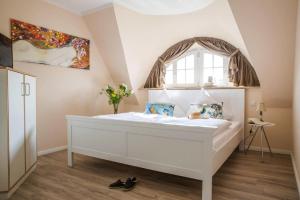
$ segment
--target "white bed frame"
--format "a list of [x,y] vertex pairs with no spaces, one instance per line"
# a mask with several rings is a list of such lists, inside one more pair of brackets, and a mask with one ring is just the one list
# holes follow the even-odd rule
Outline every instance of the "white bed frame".
[[[73,153],[76,153],[116,162],[162,172],[197,179],[202,181],[202,200],[212,200],[212,178],[215,173],[227,159],[243,139],[243,129],[239,130],[221,146],[216,149],[213,148],[213,129],[204,128],[199,131],[199,128],[195,127],[165,125],[137,122],[119,121],[107,119],[102,119],[84,116],[66,116],[68,124],[68,166],[73,167]],[[225,111],[232,114],[233,120],[239,121],[244,125],[244,111],[245,93],[244,89],[216,89],[208,91],[210,95],[219,102],[224,102]],[[192,103],[197,103],[201,94],[201,90],[149,90],[149,102],[175,102],[176,106],[180,107],[184,110],[188,109],[188,105]]]

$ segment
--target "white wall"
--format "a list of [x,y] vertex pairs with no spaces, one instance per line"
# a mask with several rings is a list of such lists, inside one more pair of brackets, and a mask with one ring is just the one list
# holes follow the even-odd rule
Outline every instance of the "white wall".
[[[293,112],[293,152],[297,167],[298,175],[300,174],[300,119],[300,68],[300,3],[298,3],[298,7],[297,26],[296,39],[295,58],[295,62],[294,81],[294,85]],[[300,177],[297,178],[300,180]]]
[[262,93],[263,99],[268,106],[274,108],[291,108],[292,104],[292,95],[294,56],[295,34],[296,30],[297,0],[250,0],[229,0],[229,3],[241,34],[243,38],[252,63],[255,68],[261,83]]
[[73,35],[83,37],[91,40],[90,55],[90,70],[82,70],[43,65],[18,62],[14,63],[14,67],[19,70],[37,76],[37,126],[38,148],[39,151],[55,147],[67,145],[67,133],[65,115],[70,114],[95,115],[96,114],[111,112],[111,108],[108,106],[106,96],[99,96],[99,92],[104,85],[112,82],[110,74],[103,61],[96,47],[93,39],[86,25],[81,17],[40,0],[28,0],[24,1],[16,0],[1,0],[0,11],[0,32],[8,36],[10,35],[10,17],[33,24],[56,30]]

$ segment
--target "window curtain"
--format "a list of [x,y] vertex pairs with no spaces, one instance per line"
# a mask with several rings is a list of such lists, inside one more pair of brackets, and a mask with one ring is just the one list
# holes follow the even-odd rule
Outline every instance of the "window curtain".
[[165,85],[166,64],[179,57],[185,53],[188,49],[196,43],[210,51],[229,57],[229,62],[228,71],[229,81],[233,82],[234,86],[250,86],[255,87],[260,85],[257,75],[254,69],[251,64],[243,54],[235,47],[227,42],[223,40],[209,37],[197,37],[185,40],[184,40],[172,46],[168,49],[158,58],[153,67],[150,73],[144,86],[144,88],[161,88]]

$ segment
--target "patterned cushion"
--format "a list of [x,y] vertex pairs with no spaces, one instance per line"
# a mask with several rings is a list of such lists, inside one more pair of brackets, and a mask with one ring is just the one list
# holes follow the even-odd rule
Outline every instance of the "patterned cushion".
[[175,105],[170,104],[156,103],[148,103],[147,102],[146,107],[145,113],[148,114],[156,114],[168,116],[173,116]]
[[215,118],[216,119],[223,119],[223,106],[222,104],[218,104],[214,103],[215,104],[203,104],[202,107],[202,111],[200,113],[200,118],[203,119]]

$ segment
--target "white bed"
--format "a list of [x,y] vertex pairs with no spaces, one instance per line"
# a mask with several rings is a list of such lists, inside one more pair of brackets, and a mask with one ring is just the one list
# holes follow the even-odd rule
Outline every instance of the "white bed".
[[[209,90],[210,95],[217,101],[224,102],[224,111],[231,115],[231,121],[221,120],[190,120],[180,117],[181,118],[164,117],[156,115],[148,115],[141,113],[126,113],[115,115],[106,115],[89,117],[85,116],[67,116],[68,126],[68,165],[73,167],[73,153],[77,153],[130,165],[195,179],[202,180],[202,200],[212,200],[212,177],[243,139],[244,123],[244,102],[245,94],[243,89],[221,89],[219,90]],[[199,103],[202,92],[199,90],[172,90],[168,91],[158,90],[149,90],[149,102],[157,102],[174,103],[185,113],[191,103]]]

